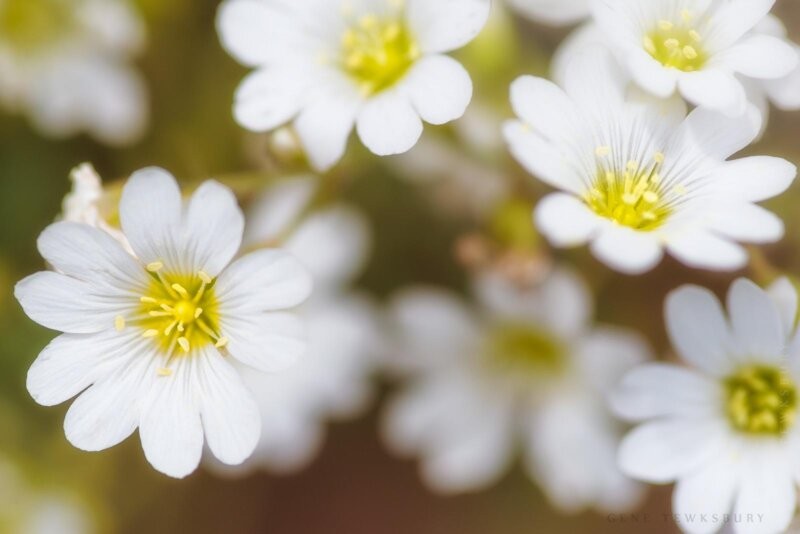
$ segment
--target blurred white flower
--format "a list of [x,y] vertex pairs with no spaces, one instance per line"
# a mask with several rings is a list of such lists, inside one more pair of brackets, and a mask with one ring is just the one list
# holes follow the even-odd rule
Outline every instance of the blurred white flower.
[[247,77],[237,91],[234,114],[239,124],[252,131],[269,131],[291,121],[314,167],[321,171],[333,166],[344,154],[348,137],[354,125],[362,142],[375,154],[388,155],[406,152],[415,145],[423,130],[422,120],[434,124],[443,124],[461,117],[472,98],[472,85],[469,75],[459,63],[444,54],[465,45],[479,33],[489,16],[490,0],[228,0],[221,5],[218,17],[218,31],[223,45],[239,62],[258,69]]
[[589,17],[591,13],[591,0],[507,0],[507,3],[515,10],[521,14],[535,21],[559,26],[573,24],[581,21]]
[[274,185],[259,198],[249,213],[245,245],[279,242],[287,228],[295,227],[282,245],[308,267],[315,279],[315,292],[299,311],[307,328],[308,354],[294,367],[278,374],[263,374],[242,368],[243,379],[254,393],[260,408],[262,429],[260,441],[252,457],[239,468],[220,467],[217,463],[209,466],[223,474],[240,474],[261,466],[277,471],[289,471],[299,469],[311,461],[323,443],[326,419],[351,417],[363,410],[372,396],[371,380],[375,365],[377,327],[373,311],[368,301],[348,288],[367,258],[370,238],[367,222],[357,210],[343,204],[328,206],[305,215],[298,227],[293,224],[312,200],[317,179],[311,177],[288,180]]
[[74,496],[51,490],[43,491],[35,489],[25,478],[21,470],[9,459],[0,458],[0,499],[4,503],[0,510],[0,528],[4,533],[15,534],[90,534],[97,531],[89,511]]
[[134,173],[124,188],[120,204],[121,228],[137,256],[131,256],[108,234],[87,224],[58,222],[43,231],[38,243],[42,256],[59,272],[38,272],[17,284],[15,294],[28,316],[45,327],[64,332],[42,351],[28,372],[27,389],[41,405],[56,405],[80,394],[67,413],[64,425],[67,439],[79,449],[94,451],[117,445],[138,428],[146,458],[157,469],[175,478],[189,475],[199,463],[205,434],[210,450],[224,463],[238,464],[251,454],[258,441],[260,422],[256,403],[227,359],[232,358],[260,370],[271,371],[291,365],[304,349],[300,322],[294,315],[280,311],[301,303],[310,293],[310,279],[304,268],[288,254],[277,250],[261,250],[232,262],[242,239],[244,219],[231,191],[213,181],[203,183],[185,205],[175,179],[164,170],[153,168]]
[[129,63],[144,44],[144,26],[130,2],[125,0],[0,0],[0,103],[7,109],[26,113],[38,129],[48,135],[62,137],[85,131],[97,139],[110,144],[123,144],[135,141],[142,135],[148,116],[147,95],[142,78]]
[[757,135],[761,126],[756,110],[733,119],[700,107],[685,117],[677,108],[626,100],[624,85],[619,83],[611,57],[601,51],[586,51],[571,62],[565,75],[564,90],[547,80],[523,76],[512,85],[511,102],[520,120],[508,122],[504,131],[514,157],[533,175],[562,191],[548,196],[538,204],[535,215],[537,227],[556,246],[575,246],[590,242],[593,255],[616,270],[632,274],[645,272],[660,262],[665,248],[675,257],[689,266],[732,271],[745,265],[748,253],[734,241],[761,243],[777,241],[784,235],[783,222],[754,203],[779,195],[791,185],[797,168],[783,159],[759,156],[726,161],[730,156],[748,145]]
[[[793,519],[800,462],[796,456],[800,441],[797,423],[797,394],[800,383],[800,336],[796,334],[797,294],[789,281],[782,279],[767,292],[742,278],[734,283],[727,297],[728,319],[712,292],[695,286],[685,286],[672,293],[666,301],[666,322],[671,341],[691,369],[669,364],[645,364],[625,375],[611,402],[620,416],[643,423],[626,436],[619,449],[619,464],[628,475],[653,483],[677,482],[673,498],[673,510],[682,529],[693,534],[712,533],[723,527],[723,520],[732,509],[733,530],[743,533],[781,533]],[[696,519],[703,513],[706,521]]]
[[446,292],[429,289],[409,290],[395,300],[392,311],[401,340],[396,360],[410,375],[409,384],[390,403],[384,427],[385,438],[398,453],[421,455],[423,479],[433,488],[444,492],[470,491],[494,483],[511,463],[516,447],[522,445],[526,469],[558,508],[572,512],[588,507],[618,511],[636,504],[641,488],[619,472],[614,461],[621,430],[605,407],[604,397],[624,372],[650,354],[640,338],[626,331],[595,327],[590,323],[591,299],[583,283],[566,271],[557,270],[539,287],[522,289],[493,274],[477,279],[476,292],[482,306],[474,311]]
[[671,96],[676,90],[692,104],[715,109],[730,115],[739,115],[746,112],[747,100],[744,88],[736,74],[759,80],[779,79],[788,75],[798,64],[798,54],[786,41],[767,35],[750,33],[770,11],[776,0],[647,0],[599,0],[593,4],[595,20],[608,43],[637,84],[654,95],[664,98]]

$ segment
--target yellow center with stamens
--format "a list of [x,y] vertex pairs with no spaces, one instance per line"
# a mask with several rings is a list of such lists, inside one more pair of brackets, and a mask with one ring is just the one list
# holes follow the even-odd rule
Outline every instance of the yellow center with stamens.
[[383,19],[373,15],[367,15],[362,17],[342,35],[342,64],[345,71],[359,84],[362,93],[366,96],[378,93],[394,85],[404,76],[411,66],[421,55],[414,38],[401,18]]
[[[209,344],[213,344],[220,348],[228,342],[220,333],[218,304],[214,289],[216,281],[202,271],[189,275],[168,274],[164,272],[163,265],[158,261],[147,266],[151,281],[146,295],[141,297],[139,313],[130,320],[131,325],[141,327],[143,337],[152,338],[167,354],[180,353],[188,353]],[[120,316],[116,325],[118,329],[123,329],[128,322]]]
[[795,383],[785,371],[777,367],[761,365],[753,365],[741,368],[726,379],[724,383],[726,412],[730,423],[735,429],[746,434],[757,435],[782,435],[794,424],[797,404],[797,392]]
[[600,146],[596,150],[597,165],[598,169],[590,187],[584,197],[584,201],[595,213],[620,225],[642,231],[652,231],[662,226],[672,213],[672,207],[665,197],[660,170],[664,162],[665,156],[657,152],[649,163],[641,164],[636,161],[628,161],[621,170],[615,167],[610,148]]
[[694,27],[692,14],[685,10],[681,13],[680,22],[665,20],[658,21],[654,29],[643,38],[643,46],[650,56],[666,67],[673,68],[686,72],[693,72],[701,69],[708,60],[708,56],[703,46],[701,33]]
[[70,32],[74,22],[74,7],[69,0],[0,0],[0,41],[8,43],[18,52],[29,53],[35,53],[47,47]]
[[565,351],[560,342],[548,333],[528,324],[505,323],[495,327],[487,342],[485,350],[491,365],[502,370],[527,374],[552,374],[561,369],[565,362]]

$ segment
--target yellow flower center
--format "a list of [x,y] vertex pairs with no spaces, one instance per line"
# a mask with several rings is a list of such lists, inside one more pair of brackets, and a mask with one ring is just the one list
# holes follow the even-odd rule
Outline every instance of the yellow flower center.
[[[147,293],[140,298],[140,307],[137,314],[130,320],[131,325],[141,328],[143,337],[152,338],[166,354],[174,354],[177,350],[187,353],[212,343],[219,348],[227,345],[227,339],[220,334],[218,303],[214,292],[215,280],[202,271],[190,275],[162,274],[163,266],[159,261],[146,266],[151,279]],[[123,330],[129,321],[121,316],[116,319],[116,329]]]
[[699,70],[705,65],[708,57],[702,45],[702,36],[692,23],[693,18],[690,12],[684,10],[681,14],[681,19],[678,23],[667,20],[659,20],[654,29],[643,38],[643,45],[646,51],[656,60],[666,67],[673,68],[686,72],[691,72]]
[[413,37],[404,22],[398,18],[381,19],[373,15],[367,15],[360,18],[357,23],[345,32],[342,38],[342,61],[344,70],[359,84],[362,93],[366,96],[372,95],[391,87],[403,77],[411,66],[420,57],[420,52]]
[[[609,147],[600,146],[596,150],[598,170],[591,186],[584,196],[584,201],[594,212],[623,226],[642,231],[652,231],[662,226],[672,213],[672,207],[667,197],[659,172],[666,156],[659,152],[654,155],[650,163],[643,164],[632,160],[627,162],[622,169],[616,168]],[[683,194],[683,189],[679,186],[672,189],[672,193]]]
[[797,393],[795,384],[785,371],[777,367],[755,365],[743,367],[724,381],[726,399],[725,408],[731,425],[740,432],[757,435],[780,435],[787,431],[794,422],[797,399]]
[[0,40],[9,43],[15,50],[25,53],[34,53],[46,48],[70,32],[74,21],[74,7],[69,0],[0,0]]
[[508,371],[539,375],[544,373],[549,374],[557,372],[564,364],[565,352],[560,342],[551,335],[530,325],[522,324],[506,323],[495,328],[488,341],[486,351],[492,365]]

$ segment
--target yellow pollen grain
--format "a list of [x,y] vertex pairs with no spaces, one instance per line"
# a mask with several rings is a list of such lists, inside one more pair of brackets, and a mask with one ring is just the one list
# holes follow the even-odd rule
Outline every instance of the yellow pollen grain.
[[198,273],[197,274],[201,281],[206,284],[210,284],[212,281],[212,279],[206,272],[202,271],[198,271]]
[[612,149],[608,146],[598,146],[595,150],[595,152],[596,156],[601,157],[605,157],[609,155]]
[[664,41],[664,46],[669,49],[674,49],[679,47],[680,43],[677,39],[673,38],[669,38]]
[[178,337],[177,341],[179,345],[184,351],[188,353],[190,349],[190,344],[187,338],[185,337]]
[[683,9],[680,14],[683,21],[687,23],[691,21],[693,17],[693,16],[692,12],[687,9]]
[[665,155],[661,152],[656,152],[653,157],[654,161],[659,164],[663,164],[665,160]]
[[688,46],[684,46],[683,50],[682,50],[685,57],[689,59],[694,59],[698,57],[698,54],[695,48],[691,46],[687,45]]
[[228,338],[224,337],[222,337],[216,342],[215,347],[218,348],[222,348],[226,346],[229,342]]
[[662,20],[658,21],[658,27],[663,30],[667,31],[671,30],[674,26],[675,25],[671,22],[667,20]]
[[203,309],[201,308],[196,308],[194,315],[195,320],[196,319],[199,318],[202,314],[203,313]]
[[171,284],[171,288],[177,292],[180,296],[184,298],[188,298],[189,295],[187,290],[181,285],[177,283]]
[[644,200],[648,203],[653,204],[651,203],[656,203],[659,199],[659,195],[656,193],[652,191],[646,191],[643,195]]
[[690,30],[688,33],[691,39],[698,43],[702,41],[701,35],[695,30]]
[[656,54],[657,50],[655,43],[651,37],[646,35],[643,39],[643,45],[646,50],[651,54]]
[[163,377],[167,377],[173,375],[173,373],[172,369],[166,368],[158,368],[156,372],[157,372],[157,375]]
[[146,296],[142,296],[141,298],[140,296],[140,302],[145,303],[154,304],[158,304],[158,300],[154,298]]
[[147,271],[154,273],[160,271],[163,267],[164,266],[162,262],[158,261],[150,263],[146,266]]
[[144,331],[142,335],[142,337],[148,338],[152,338],[158,336],[160,332],[158,330],[154,329],[149,329],[145,331]]
[[684,195],[688,192],[684,186],[679,184],[674,187],[673,190],[676,194],[683,195]]
[[121,316],[117,316],[114,323],[116,331],[122,331],[125,327],[126,323],[125,318]]

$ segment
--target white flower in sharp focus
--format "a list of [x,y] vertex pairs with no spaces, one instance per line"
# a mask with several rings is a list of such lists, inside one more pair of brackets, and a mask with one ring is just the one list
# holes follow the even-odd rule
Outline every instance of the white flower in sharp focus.
[[[347,287],[363,267],[368,256],[370,233],[366,220],[358,211],[344,204],[334,204],[304,215],[301,223],[296,223],[315,194],[318,178],[304,177],[276,183],[263,194],[249,211],[245,245],[274,243],[283,237],[282,246],[308,267],[315,279],[315,293],[299,310],[307,330],[308,348],[306,357],[292,368],[277,374],[268,374],[242,369],[242,377],[254,393],[261,412],[262,430],[260,441],[252,457],[240,468],[223,468],[215,463],[209,465],[214,471],[224,475],[246,473],[259,466],[283,472],[302,468],[313,459],[324,441],[326,420],[352,417],[364,410],[372,396],[371,378],[376,366],[377,325],[371,303]],[[293,228],[287,237],[286,228]]]
[[234,114],[240,124],[253,131],[269,131],[291,121],[313,165],[320,171],[333,166],[343,155],[349,135],[354,125],[363,143],[375,154],[386,155],[406,152],[415,145],[423,130],[422,120],[434,124],[446,123],[461,117],[471,99],[472,85],[468,74],[460,64],[444,54],[465,45],[477,35],[487,20],[491,0],[228,0],[221,5],[218,17],[218,31],[225,48],[243,64],[258,69],[245,80],[237,91]]
[[8,110],[25,112],[37,128],[48,135],[62,137],[85,131],[101,141],[111,144],[123,144],[133,142],[141,136],[147,121],[147,96],[142,79],[129,63],[142,47],[144,40],[143,23],[128,0],[0,0],[0,104]]
[[519,119],[505,125],[505,134],[513,154],[522,165],[541,180],[561,190],[544,198],[536,208],[535,219],[539,230],[556,246],[574,246],[590,243],[595,256],[616,270],[633,274],[649,270],[661,260],[664,248],[688,266],[731,271],[746,264],[747,253],[735,240],[756,243],[775,242],[783,236],[784,228],[779,218],[754,203],[779,195],[793,182],[797,168],[783,159],[758,156],[725,161],[733,154],[748,145],[756,136],[761,125],[756,112],[732,118],[698,107],[686,117],[671,110],[674,106],[654,106],[646,102],[626,101],[624,85],[617,82],[611,58],[606,53],[586,51],[570,63],[563,90],[547,80],[523,76],[512,85],[511,100]]
[[[761,111],[765,121],[764,127],[766,127],[766,119],[769,115],[769,104],[771,103],[780,110],[789,111],[795,111],[800,110],[800,64],[793,71],[786,76],[778,79],[762,80],[742,77],[749,100]],[[754,30],[754,35],[767,35],[784,40],[794,49],[796,54],[800,57],[800,46],[788,40],[786,28],[779,18],[769,15]]]
[[535,21],[559,26],[573,24],[581,21],[589,17],[591,13],[591,0],[507,0],[508,4],[519,13]]
[[797,52],[783,40],[765,35],[752,35],[751,31],[769,12],[776,0],[647,0],[599,0],[593,4],[595,20],[621,62],[640,86],[655,95],[664,98],[678,91],[692,104],[719,110],[732,116],[745,113],[747,101],[744,88],[737,78],[737,74],[760,80],[778,79],[787,76],[798,64]]
[[481,308],[473,310],[445,292],[429,289],[410,290],[395,299],[392,310],[400,340],[398,355],[410,377],[407,385],[390,403],[384,427],[385,438],[398,453],[420,455],[423,479],[434,489],[445,492],[473,491],[495,482],[509,466],[519,445],[523,451],[526,469],[558,508],[572,513],[587,507],[619,511],[636,504],[641,488],[619,472],[614,461],[621,431],[605,407],[604,397],[624,372],[648,355],[648,347],[636,336],[623,331],[590,325],[591,299],[584,285],[568,272],[557,270],[540,287],[524,290],[492,274],[476,282]]
[[310,292],[310,278],[300,263],[280,250],[260,250],[232,262],[242,239],[244,219],[230,190],[213,181],[205,182],[185,204],[174,178],[162,169],[151,168],[135,173],[124,187],[120,203],[121,229],[137,256],[129,255],[118,242],[102,230],[80,223],[58,222],[43,231],[38,243],[43,258],[59,272],[39,272],[18,283],[15,294],[28,316],[45,327],[64,332],[45,348],[28,372],[27,389],[41,405],[56,405],[80,394],[67,413],[64,426],[68,441],[82,450],[97,451],[113,446],[130,436],[138,428],[146,458],[157,469],[175,478],[187,475],[197,467],[205,438],[212,453],[224,463],[238,464],[248,457],[257,444],[260,422],[257,405],[231,364],[231,359],[267,372],[291,365],[304,350],[301,324],[295,316],[283,311],[302,302]]
[[[684,532],[702,534],[718,531],[726,514],[732,513],[734,531],[752,534],[781,532],[788,526],[794,514],[800,465],[797,454],[800,438],[797,416],[798,387],[800,383],[800,336],[796,335],[797,293],[787,279],[780,280],[767,292],[744,278],[734,283],[727,296],[728,318],[714,295],[701,287],[685,286],[672,293],[666,301],[666,324],[673,346],[690,367],[658,363],[644,365],[626,374],[612,398],[612,405],[621,416],[642,423],[623,440],[619,453],[620,467],[632,477],[654,483],[677,482],[673,498],[673,510]],[[691,521],[695,514],[704,514],[708,521]]]

